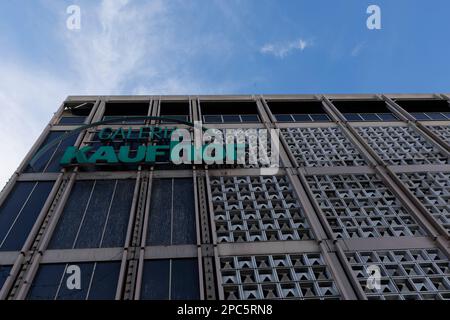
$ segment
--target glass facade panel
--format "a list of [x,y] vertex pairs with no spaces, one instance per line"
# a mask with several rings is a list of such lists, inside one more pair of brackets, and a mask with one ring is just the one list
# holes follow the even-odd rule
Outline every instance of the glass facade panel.
[[241,122],[239,115],[223,115],[222,118],[223,118],[223,122],[228,123],[237,123]]
[[61,125],[79,125],[84,124],[86,117],[63,117],[59,120],[58,124]]
[[0,208],[0,251],[16,251],[21,250],[23,245],[37,218],[53,186],[53,182],[17,182],[15,187],[4,203]]
[[445,120],[446,118],[443,114],[439,113],[427,113],[428,117],[432,119],[433,120]]
[[197,259],[172,259],[172,265],[171,298],[173,300],[188,300],[199,299],[200,295],[199,290],[198,278],[199,280],[198,269],[198,263]]
[[222,117],[220,116],[209,115],[205,115],[204,117],[203,115],[204,122],[207,123],[221,123],[222,121]]
[[241,118],[242,122],[259,122],[259,117],[256,115],[241,115]]
[[[58,142],[58,144],[52,147],[41,155],[35,162],[32,166],[28,165],[24,172],[30,173],[35,172],[59,172],[61,169],[59,162],[65,150],[68,146],[73,146],[78,138],[77,133],[63,140]],[[47,137],[41,145],[39,150],[44,147],[48,144],[62,136],[67,132],[59,131],[51,131]]]
[[304,122],[310,122],[311,120],[311,119],[310,115],[294,114],[293,117],[295,121]]
[[76,183],[67,204],[61,217],[49,246],[50,249],[91,248],[114,247],[121,247],[124,245],[135,184],[135,180],[97,180],[95,181],[80,181]]
[[378,115],[382,120],[389,121],[393,121],[398,120],[397,117],[392,114],[386,113],[381,113],[383,114],[378,114]]
[[329,115],[323,114],[312,114],[311,117],[313,120],[314,121],[328,121],[330,120],[328,116]]
[[284,115],[282,114],[278,114],[274,116],[276,117],[276,119],[281,122],[289,122],[293,121],[293,119],[291,115],[289,114]]
[[[108,299],[114,299],[116,292],[120,268],[120,262],[91,262],[93,263],[63,264],[45,264],[40,267],[28,293],[27,299],[34,300],[85,300]],[[80,289],[70,289],[68,284],[73,284],[71,276],[75,275],[74,271],[67,268],[72,265],[78,266],[80,270]]]
[[141,291],[141,299],[148,300],[184,300],[199,299],[200,295],[199,290],[199,283],[198,266],[197,259],[166,259],[162,260],[153,260],[145,261],[143,275]]
[[191,178],[184,178],[182,179],[153,179],[148,233],[147,234],[147,245],[163,245],[196,244],[195,219],[195,211],[193,182]]
[[411,113],[411,114],[415,119],[420,120],[430,120],[430,119],[427,114],[423,113]]
[[169,299],[170,295],[169,291],[170,265],[170,260],[166,259],[167,260],[161,260],[147,261],[144,263],[144,267],[142,283],[141,292],[141,299],[150,300],[165,300]]
[[360,114],[360,116],[364,119],[362,120],[369,121],[380,121],[380,119],[377,114],[367,113],[369,114]]
[[345,117],[347,121],[361,121],[363,120],[359,114],[349,113],[345,113],[344,116]]
[[9,271],[10,272],[12,267],[10,266],[8,266],[0,265],[0,292],[2,288],[9,275]]

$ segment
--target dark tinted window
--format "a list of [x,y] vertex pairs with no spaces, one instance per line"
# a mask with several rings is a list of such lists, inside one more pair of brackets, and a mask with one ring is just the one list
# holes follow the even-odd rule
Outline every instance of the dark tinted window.
[[443,114],[439,113],[427,113],[428,116],[433,120],[445,120],[446,118]]
[[149,300],[158,299],[185,300],[196,299],[200,298],[198,278],[198,268],[197,259],[167,259],[163,260],[157,260],[145,261],[144,265],[141,292],[141,299]]
[[221,123],[222,121],[222,120],[221,116],[204,116],[203,119],[204,117],[204,122],[209,123]]
[[8,277],[12,267],[10,266],[4,266],[0,265],[0,292],[5,282]]
[[116,293],[118,278],[120,270],[120,262],[100,262],[96,263],[82,263],[72,264],[79,266],[81,273],[81,289],[69,289],[67,285],[68,279],[73,273],[66,269],[71,264],[51,264],[41,265],[32,284],[27,299],[48,300],[82,300],[86,299],[90,300],[99,299],[114,299]]
[[241,118],[242,122],[259,122],[259,117],[256,115],[241,115]]
[[[167,118],[180,120],[185,121],[189,121],[189,111],[190,107],[188,101],[161,101],[160,106],[160,116]],[[174,123],[174,121],[161,120],[162,123]]]
[[430,119],[427,114],[423,113],[411,113],[411,114],[415,119],[420,120],[428,120]]
[[436,113],[445,112],[450,112],[450,106],[448,101],[440,99],[410,99],[402,100],[404,99],[399,99],[394,101],[408,112],[411,113],[438,112]]
[[302,122],[310,122],[311,120],[311,119],[310,115],[296,114],[294,114],[293,117],[295,121]]
[[310,100],[281,100],[277,101],[266,101],[272,113],[278,121],[285,122],[289,122],[293,121],[298,122],[325,121],[329,121],[329,117],[327,116],[326,112],[323,107],[322,102],[318,101]]
[[149,102],[110,102],[106,103],[105,111],[103,120],[107,120],[120,119],[120,120],[114,123],[139,124],[145,124],[145,118],[139,118],[148,116],[149,108]]
[[255,101],[201,101],[200,104],[201,112],[203,116],[204,122],[215,123],[229,123],[252,122],[259,122],[258,112],[257,105]]
[[380,121],[380,118],[376,115],[378,114],[372,114],[368,113],[370,114],[360,114],[360,116],[364,119],[362,120],[369,121]]
[[49,246],[49,249],[91,248],[112,247],[123,247],[124,245],[134,190],[135,180],[98,180],[96,181],[80,181],[76,183],[72,191]]
[[387,121],[394,120],[398,120],[397,117],[392,114],[386,114],[382,113],[384,114],[378,114],[379,117],[383,120]]
[[63,125],[79,125],[84,124],[86,117],[62,117],[59,122],[58,124]]
[[[165,118],[179,120],[187,122],[189,119],[189,117],[185,115],[169,115],[165,116],[161,116]],[[178,123],[175,121],[167,120],[163,119],[165,120],[161,120],[161,123]]]
[[292,117],[289,113],[289,115],[282,115],[280,114],[275,116],[278,121],[284,122],[288,122],[292,121]]
[[314,121],[328,121],[330,120],[328,116],[329,115],[323,114],[312,114],[311,117]]
[[141,291],[141,298],[151,300],[160,300],[169,299],[170,266],[170,260],[155,260],[153,261],[147,261],[144,263],[142,284]]
[[0,251],[16,251],[21,250],[23,245],[37,218],[53,186],[53,182],[17,182],[11,193],[0,208]]
[[241,118],[237,115],[224,115],[222,116],[223,118],[223,122],[229,123],[230,122],[241,122],[240,119]]
[[196,244],[195,221],[194,192],[192,179],[188,178],[186,179],[155,179],[153,182],[149,222],[149,226],[147,236],[147,244],[150,245],[191,244]]
[[198,264],[197,259],[173,259],[172,264],[171,300],[188,300],[199,299],[200,295],[199,291],[198,278]]
[[[28,166],[25,171],[30,173],[31,172],[58,172],[61,170],[61,166],[59,164],[60,160],[68,146],[73,146],[78,138],[78,134],[70,136],[65,139],[60,141],[45,152],[33,163],[33,166],[29,165]],[[42,144],[39,150],[43,149],[47,144],[51,143],[67,132],[60,131],[51,131],[48,135]]]
[[345,116],[346,120],[351,121],[361,121],[362,119],[360,115],[358,114],[354,114],[346,113],[345,115],[344,113],[344,118]]

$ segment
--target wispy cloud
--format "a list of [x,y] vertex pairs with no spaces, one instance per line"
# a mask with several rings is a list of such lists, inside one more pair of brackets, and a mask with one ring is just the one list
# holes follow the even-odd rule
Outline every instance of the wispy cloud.
[[366,44],[365,42],[360,42],[362,43],[359,43],[355,46],[353,47],[351,51],[351,55],[352,57],[356,57],[359,56],[359,55],[364,48],[365,48]]
[[[206,46],[198,43],[211,42],[198,36],[194,41],[180,37],[174,24],[177,20],[172,11],[176,3],[159,0],[146,1],[116,0],[105,0],[101,2],[79,1],[82,12],[82,28],[74,32],[65,28],[66,11],[60,4],[48,1],[48,6],[59,19],[57,34],[60,48],[67,53],[63,67],[59,68],[62,72],[49,73],[32,61],[17,60],[8,62],[0,61],[0,123],[3,133],[0,137],[0,146],[9,157],[3,161],[0,170],[0,190],[16,168],[63,99],[68,95],[88,94],[93,95],[126,94],[179,94],[209,92],[218,88],[225,91],[231,87],[223,88],[219,82],[213,85],[200,79],[189,62],[189,58],[197,53],[192,47],[194,42],[201,50],[216,50],[213,43]],[[0,55],[12,49],[0,47]]]
[[0,146],[4,155],[1,160],[0,173],[0,190],[16,169],[38,136],[45,126],[60,103],[70,92],[68,87],[63,80],[47,73],[29,66],[22,67],[4,62],[0,64],[1,73],[0,74],[0,126],[3,132],[0,136]]
[[267,43],[259,49],[262,54],[269,54],[274,56],[278,58],[283,58],[295,51],[304,51],[306,48],[311,46],[311,43],[308,41],[300,38],[294,41],[282,43]]
[[[158,0],[137,4],[128,0],[105,0],[96,8],[85,8],[84,11],[96,13],[83,20],[84,24],[79,32],[65,30],[64,37],[64,43],[69,54],[69,63],[80,81],[83,91],[93,94],[119,94],[129,89],[138,78],[143,76],[148,79],[159,74],[164,71],[163,53],[166,43],[164,39],[170,37],[165,33],[166,27],[166,7],[162,0]],[[94,6],[97,4],[91,4],[87,6]]]

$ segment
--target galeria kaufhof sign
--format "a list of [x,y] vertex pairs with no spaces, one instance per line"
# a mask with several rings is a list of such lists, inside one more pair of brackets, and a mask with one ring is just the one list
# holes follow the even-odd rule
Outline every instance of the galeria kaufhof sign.
[[[42,147],[34,156],[29,164],[32,169],[39,158],[59,145],[61,141],[92,128],[103,127],[96,134],[95,143],[79,146],[70,146],[65,149],[59,162],[61,166],[106,164],[155,164],[159,155],[175,164],[227,164],[249,165],[269,169],[274,175],[279,167],[279,129],[225,129],[205,128],[200,121],[191,122],[163,117],[145,116],[109,119],[81,126],[65,133]],[[190,129],[156,126],[144,126],[137,128],[110,127],[105,125],[117,122],[134,120],[134,118],[141,120],[156,120],[171,121],[191,128]]]
[[[159,156],[168,159],[175,164],[262,164],[270,165],[274,163],[278,164],[278,156],[275,160],[273,151],[270,158],[267,151],[270,142],[268,130],[264,129],[202,129],[201,124],[194,124],[194,130],[154,126],[144,126],[138,129],[134,128],[119,128],[105,127],[96,134],[96,138],[100,143],[78,147],[70,146],[66,148],[60,162],[61,166],[75,165],[116,164],[154,164]],[[246,159],[246,151],[249,155]]]

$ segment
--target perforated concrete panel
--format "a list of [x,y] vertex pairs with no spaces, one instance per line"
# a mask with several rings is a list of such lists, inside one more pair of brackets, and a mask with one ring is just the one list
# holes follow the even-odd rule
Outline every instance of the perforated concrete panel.
[[435,218],[438,223],[444,227],[449,234],[450,232],[450,173],[442,172],[428,172],[426,173],[400,173],[398,176],[414,195],[425,207],[431,215]]
[[339,127],[325,127],[323,128],[282,128],[281,132],[289,147],[299,166],[317,167],[344,166],[355,166],[366,165],[365,161],[353,145],[342,132]]
[[413,128],[406,126],[387,126],[383,127],[379,126],[377,127],[357,127],[356,129],[358,132],[383,161],[390,165],[413,165],[436,164],[448,164],[450,159],[442,152],[433,144],[426,139],[418,132]]
[[[437,300],[450,299],[450,264],[448,258],[437,248],[435,249],[424,249],[373,251],[362,251],[347,253],[346,255],[354,274],[357,279],[359,284],[364,291],[368,299],[381,300]],[[368,270],[369,266],[378,266],[381,276],[380,287],[376,289],[376,286],[367,284],[367,280],[370,276]]]
[[220,266],[225,300],[272,299],[340,299],[340,294],[320,253],[305,253],[302,254],[264,255],[258,256],[229,256],[220,258]]
[[285,240],[307,240],[312,238],[311,231],[300,204],[293,194],[292,188],[286,177],[282,176],[262,177],[238,176],[240,177],[211,177],[211,188],[215,222],[218,242],[270,241]]
[[450,126],[426,126],[446,142],[449,144],[450,144]]
[[328,223],[337,238],[357,238],[413,236],[423,236],[424,232],[409,213],[403,208],[400,202],[375,174],[353,175],[332,175],[306,176],[307,181],[316,201]]

